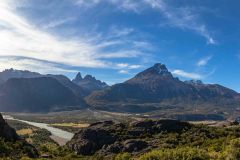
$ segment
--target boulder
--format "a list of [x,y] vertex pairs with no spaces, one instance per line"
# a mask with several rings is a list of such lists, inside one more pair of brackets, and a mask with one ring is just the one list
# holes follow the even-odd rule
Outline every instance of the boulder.
[[105,145],[111,144],[115,142],[116,140],[116,138],[107,131],[103,129],[93,128],[88,128],[82,130],[74,136],[72,140],[67,144],[72,150],[76,151],[77,154],[86,155],[91,155],[93,154],[100,149]]
[[148,147],[148,143],[144,141],[140,140],[127,140],[123,143],[124,145],[123,152],[136,152],[141,150],[147,147]]

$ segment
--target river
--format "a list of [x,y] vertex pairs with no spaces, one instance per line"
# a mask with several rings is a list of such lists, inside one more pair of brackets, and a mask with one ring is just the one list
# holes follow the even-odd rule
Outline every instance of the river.
[[13,120],[29,124],[30,125],[34,126],[39,128],[48,130],[52,135],[50,137],[56,142],[60,145],[64,145],[69,141],[71,140],[74,135],[73,133],[65,131],[61,129],[49,126],[49,124],[44,123],[40,123],[28,121],[17,119],[14,118],[14,117],[6,115],[3,115],[3,118],[9,120]]

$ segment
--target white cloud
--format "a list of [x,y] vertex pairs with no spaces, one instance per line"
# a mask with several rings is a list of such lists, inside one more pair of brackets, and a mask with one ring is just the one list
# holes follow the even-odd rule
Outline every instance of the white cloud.
[[120,63],[116,64],[117,69],[118,68],[122,68],[120,69],[124,68],[125,70],[129,70],[141,68],[143,66],[139,65],[136,64],[132,65],[131,65],[127,63]]
[[204,66],[208,64],[208,63],[212,58],[212,56],[208,56],[208,57],[202,59],[198,61],[197,66]]
[[109,52],[111,53],[105,52],[104,54],[94,55],[98,58],[130,58],[137,57],[143,54],[141,51],[133,50],[119,50],[121,51]]
[[129,64],[127,63],[119,63],[115,65],[120,68],[125,68],[129,66]]
[[127,68],[132,69],[137,69],[143,67],[140,65],[131,65]]
[[65,18],[53,21],[49,22],[49,23],[44,25],[43,28],[45,29],[54,28],[64,24],[75,20],[76,19],[71,17],[69,18]]
[[129,74],[129,71],[127,70],[120,70],[119,73],[124,74]]
[[30,24],[25,20],[19,16],[15,14],[13,9],[9,7],[7,0],[2,0],[0,7],[0,15],[1,13],[0,21],[1,26],[3,26],[7,29],[0,30],[0,55],[3,56],[25,56],[25,57],[38,59],[55,62],[71,65],[77,66],[102,67],[106,64],[94,58],[93,54],[96,54],[97,48],[90,44],[86,43],[82,40],[75,41],[71,40],[64,40],[53,36],[45,32],[39,30]]
[[167,20],[167,24],[173,27],[176,27],[185,30],[190,30],[195,32],[202,36],[206,39],[207,43],[212,45],[217,43],[216,41],[210,33],[207,28],[205,24],[201,22],[200,21],[197,14],[197,11],[189,7],[178,7],[174,7],[167,4],[167,1],[163,0],[140,0],[138,1],[132,0],[84,0],[79,0],[79,1],[78,5],[82,6],[86,6],[90,4],[92,5],[90,6],[94,6],[102,2],[107,2],[111,4],[124,11],[129,10],[127,11],[132,11],[138,13],[142,12],[145,8],[150,7],[159,11]]
[[123,36],[126,36],[134,32],[135,30],[132,28],[120,28],[119,30],[119,27],[113,26],[111,29],[111,36],[110,34],[111,37],[109,38],[115,38]]
[[144,0],[147,4],[151,5],[152,8],[157,9],[168,19],[169,23],[169,25],[183,29],[186,29],[194,31],[207,39],[207,44],[216,44],[216,43],[215,39],[211,36],[205,25],[199,21],[197,16],[195,12],[193,12],[191,8],[183,7],[185,8],[174,8],[167,5],[164,0]]
[[29,70],[43,74],[51,73],[56,74],[60,74],[70,72],[71,72],[75,73],[79,71],[69,69],[65,69],[55,64],[49,62],[39,61],[41,60],[32,59],[21,57],[0,57],[0,70],[3,71],[1,70],[12,68],[20,70]]
[[139,2],[132,0],[76,0],[78,1],[73,1],[75,4],[81,7],[93,7],[102,2],[106,2],[111,4],[117,6],[117,8],[118,8],[125,11],[125,10],[129,10],[133,11],[137,13],[139,12],[139,7],[140,7],[138,3],[139,3]]
[[[58,37],[51,34],[47,32],[41,30],[27,21],[27,20],[17,14],[14,4],[9,0],[0,0],[0,5],[0,58],[5,56],[16,57],[25,57],[29,59],[37,59],[43,62],[47,61],[61,64],[70,66],[83,67],[93,67],[97,68],[106,67],[111,67],[116,65],[108,61],[105,59],[114,58],[136,58],[142,53],[136,49],[132,49],[132,47],[119,47],[123,50],[115,50],[111,52],[105,52],[106,47],[110,47],[118,45],[123,45],[128,42],[121,41],[121,36],[126,36],[133,32],[133,29],[128,29],[126,28],[117,34],[119,41],[113,40],[110,36],[100,35],[86,37],[82,36],[78,36],[82,38],[71,37],[73,38]],[[66,19],[61,21],[56,21],[46,25],[45,27],[54,27],[62,24],[66,22]],[[20,63],[21,59],[17,62],[18,69],[21,65],[28,65],[25,63]],[[97,3],[100,1],[94,0],[93,3]],[[13,62],[11,67],[16,68]]]
[[172,71],[172,74],[182,77],[186,78],[195,79],[202,79],[204,76],[197,73],[192,73],[186,72],[182,70],[176,70]]
[[101,0],[74,0],[74,3],[77,5],[87,7],[91,7],[99,3]]

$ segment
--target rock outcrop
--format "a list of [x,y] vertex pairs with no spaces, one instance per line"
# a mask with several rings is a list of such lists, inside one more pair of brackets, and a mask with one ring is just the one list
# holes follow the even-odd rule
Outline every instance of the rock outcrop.
[[111,121],[107,121],[95,123],[86,128],[81,130],[77,133],[75,135],[71,141],[67,143],[67,146],[78,154],[81,155],[92,155],[96,153],[103,155],[108,155],[115,154],[123,152],[135,153],[143,151],[151,146],[151,141],[147,140],[150,136],[158,134],[162,132],[180,132],[191,127],[189,123],[172,120],[159,120],[157,121],[148,120],[144,121],[138,121],[131,123],[115,123]]
[[3,118],[1,114],[0,115],[0,138],[2,138],[7,141],[14,141],[12,142],[19,140],[20,140],[20,138],[17,134],[15,130],[8,125]]

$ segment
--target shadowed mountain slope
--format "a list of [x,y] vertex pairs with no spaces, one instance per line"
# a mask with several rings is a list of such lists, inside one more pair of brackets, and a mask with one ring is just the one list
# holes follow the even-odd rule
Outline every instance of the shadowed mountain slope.
[[87,106],[82,98],[73,93],[70,89],[62,85],[60,82],[53,78],[47,77],[42,77],[38,78],[30,78],[10,79],[0,87],[0,102],[1,106],[0,107],[1,111],[26,112],[43,112],[56,110],[60,110],[67,106],[87,107]]

